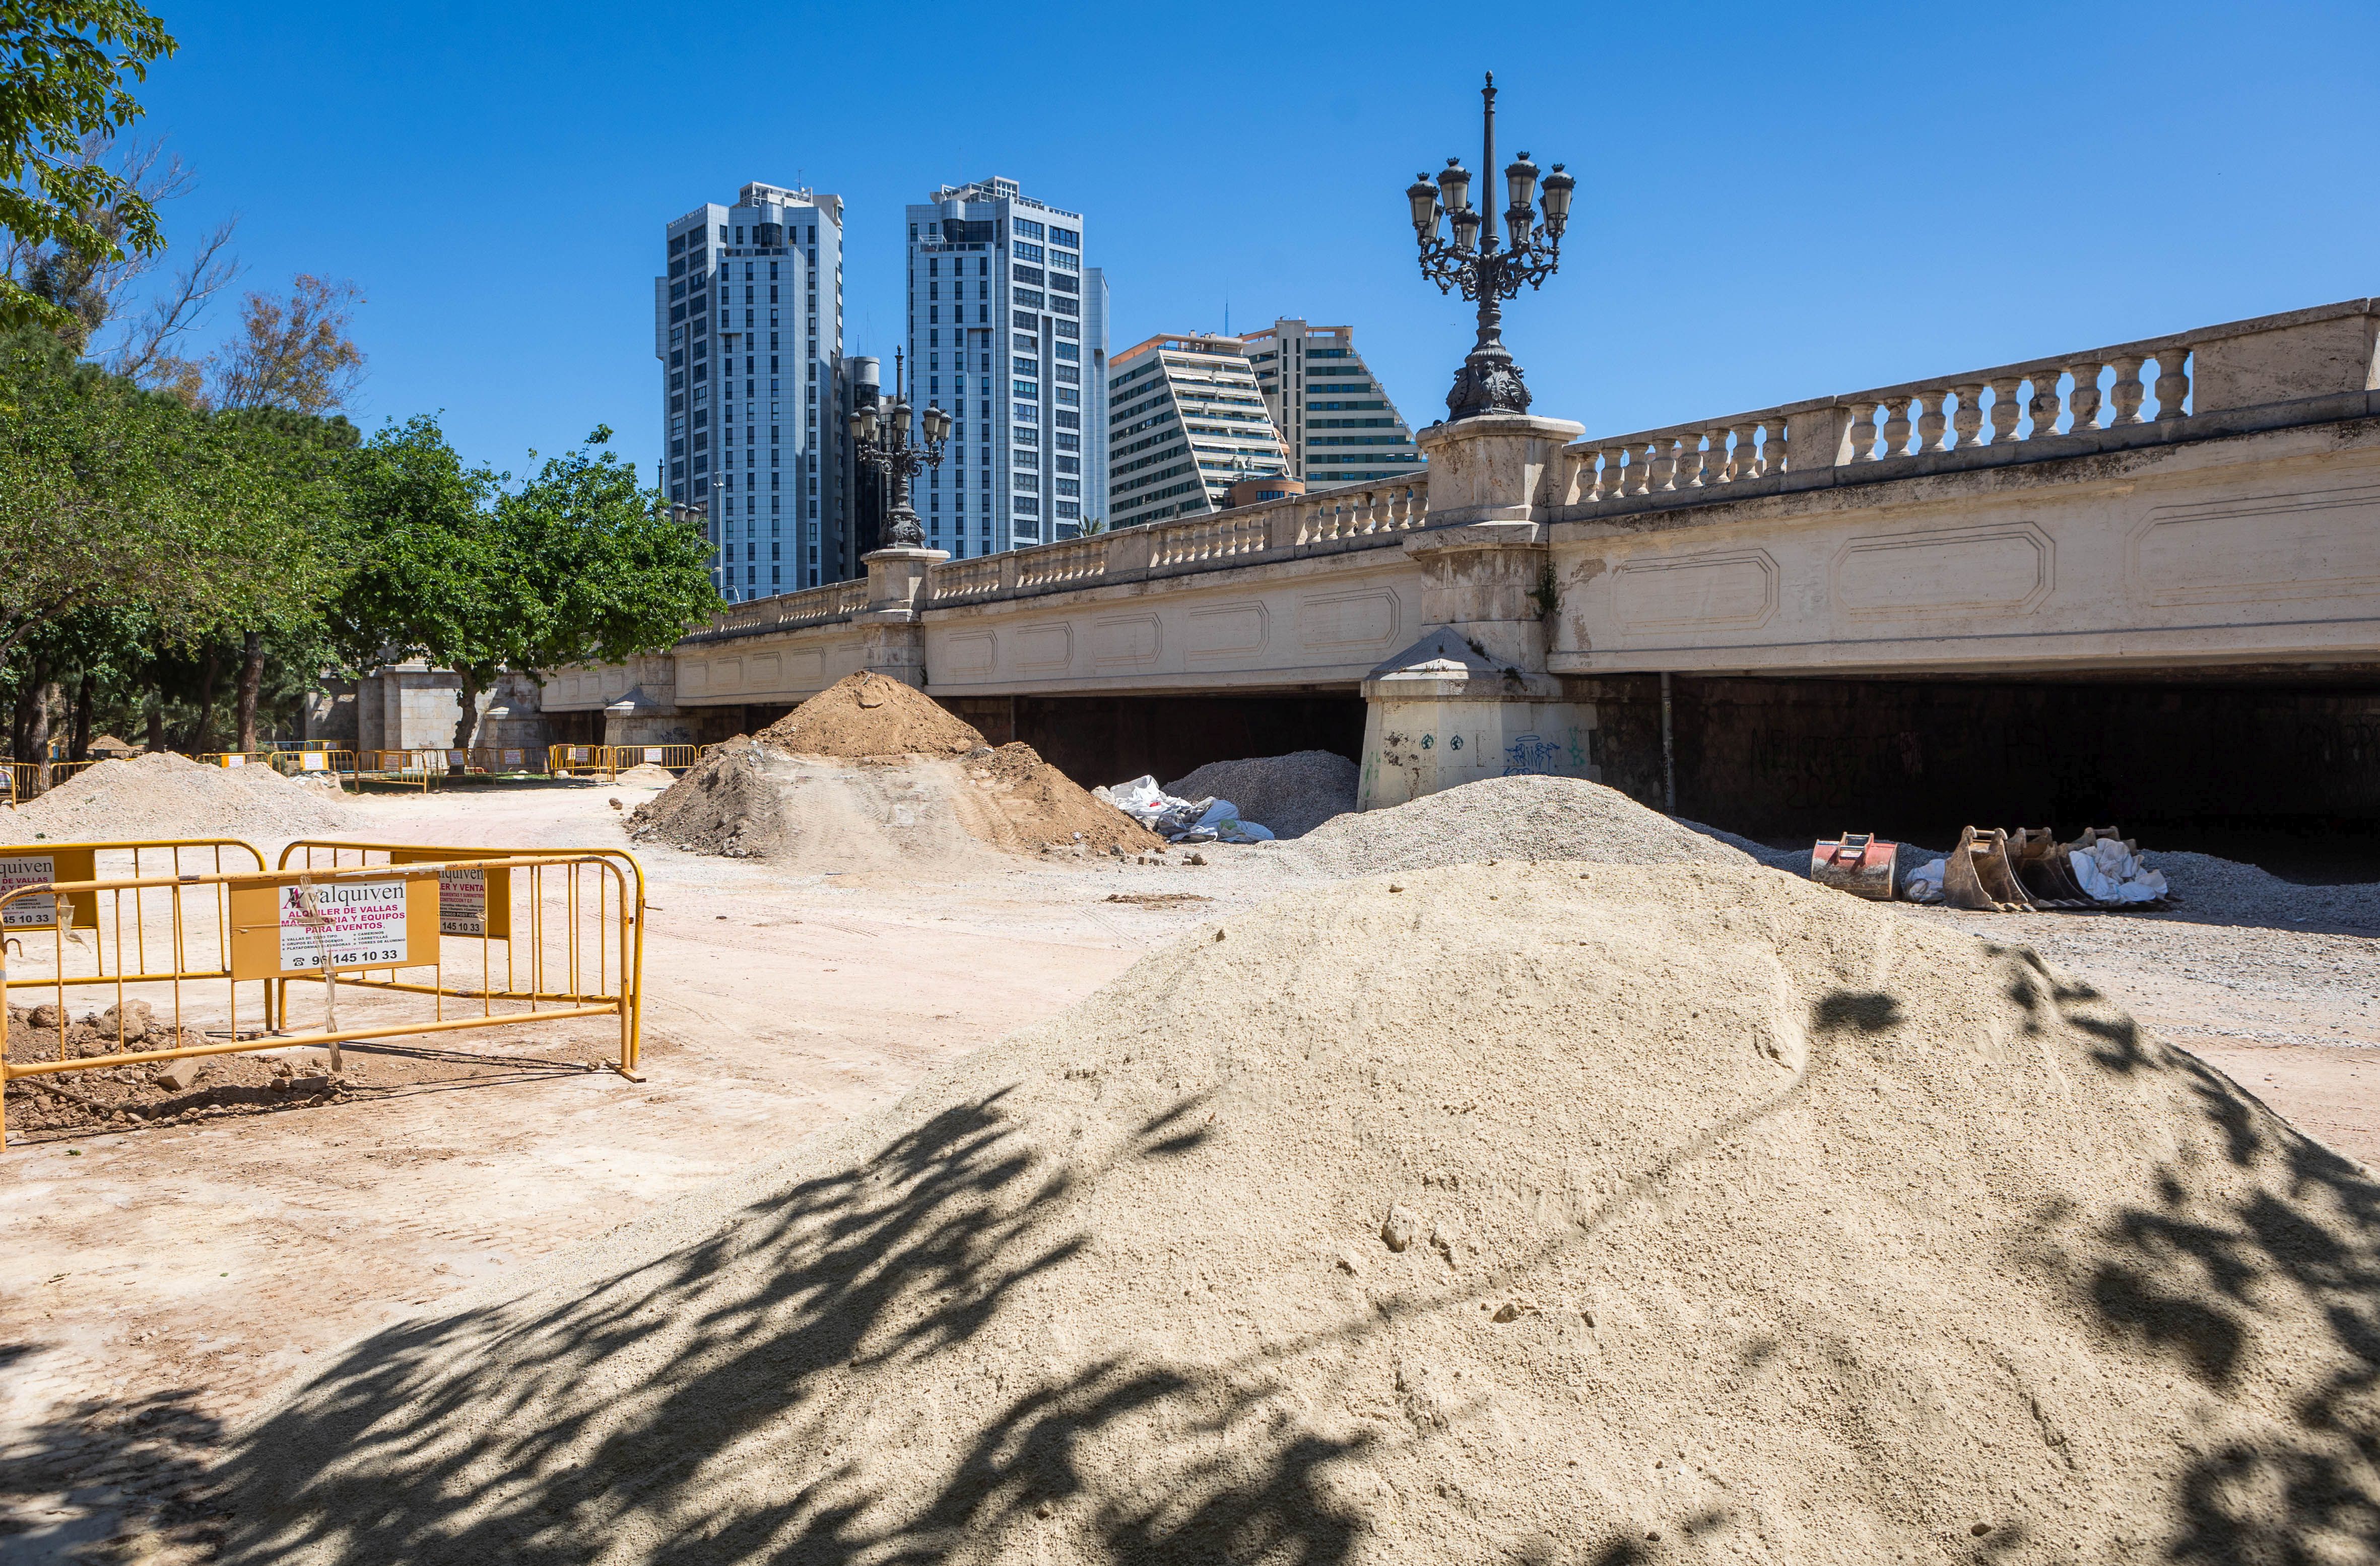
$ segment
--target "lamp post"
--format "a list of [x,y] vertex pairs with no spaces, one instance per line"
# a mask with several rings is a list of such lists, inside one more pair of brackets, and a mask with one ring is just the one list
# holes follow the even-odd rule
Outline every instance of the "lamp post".
[[[1459,287],[1463,297],[1477,301],[1477,338],[1447,398],[1451,421],[1492,413],[1525,413],[1531,400],[1521,371],[1500,339],[1501,300],[1517,296],[1523,286],[1536,287],[1558,269],[1560,246],[1576,182],[1558,163],[1542,182],[1542,224],[1534,203],[1538,200],[1539,171],[1524,151],[1504,170],[1509,205],[1503,215],[1510,241],[1500,241],[1494,211],[1470,206],[1470,175],[1454,157],[1435,179],[1421,174],[1407,192],[1423,274],[1445,293]],[[1483,90],[1483,173],[1487,181],[1495,177],[1495,90],[1491,72]],[[1451,227],[1451,242],[1440,236],[1442,221]]]
[[911,431],[912,409],[904,391],[902,356],[896,350],[896,385],[893,402],[881,414],[872,402],[856,407],[847,421],[856,459],[875,467],[892,485],[885,547],[917,550],[926,543],[923,527],[910,501],[910,480],[926,466],[940,467],[951,424],[950,416],[932,404],[917,419],[922,430],[924,446],[916,445]]

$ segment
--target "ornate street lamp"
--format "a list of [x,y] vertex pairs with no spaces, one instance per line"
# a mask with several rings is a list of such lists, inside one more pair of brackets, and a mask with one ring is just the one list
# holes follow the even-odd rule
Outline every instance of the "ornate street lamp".
[[[1471,174],[1453,157],[1435,178],[1421,175],[1407,191],[1424,277],[1478,303],[1477,338],[1447,398],[1450,420],[1485,414],[1525,412],[1531,400],[1520,370],[1500,340],[1501,300],[1517,296],[1524,285],[1536,288],[1558,269],[1560,244],[1569,215],[1575,182],[1557,163],[1538,191],[1539,171],[1525,151],[1504,170],[1509,205],[1503,215],[1510,242],[1500,242],[1495,212],[1473,209],[1470,200]],[[1491,72],[1484,88],[1483,172],[1492,190],[1495,154],[1495,90]],[[1441,220],[1452,230],[1451,242],[1440,235]],[[1542,200],[1542,224],[1533,202]],[[1483,208],[1493,204],[1483,191]]]
[[892,492],[884,546],[917,550],[925,544],[924,529],[910,500],[910,480],[926,466],[940,467],[952,421],[950,416],[931,404],[917,418],[925,442],[921,450],[913,441],[912,409],[904,391],[902,355],[896,351],[896,383],[894,400],[881,414],[873,403],[861,404],[850,416],[848,425],[856,458],[876,467],[890,482]]

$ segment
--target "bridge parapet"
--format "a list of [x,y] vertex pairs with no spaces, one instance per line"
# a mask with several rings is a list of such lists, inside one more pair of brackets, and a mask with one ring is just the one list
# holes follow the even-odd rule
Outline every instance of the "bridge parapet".
[[1701,502],[1935,471],[2072,456],[2084,451],[2151,444],[2352,415],[2346,403],[2374,388],[2374,327],[2380,321],[2380,299],[2354,300],[1622,434],[1594,437],[1571,443],[1561,502],[1568,515]]

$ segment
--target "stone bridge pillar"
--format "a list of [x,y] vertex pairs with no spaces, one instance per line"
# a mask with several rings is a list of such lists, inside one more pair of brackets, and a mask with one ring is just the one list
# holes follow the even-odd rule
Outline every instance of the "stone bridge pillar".
[[640,746],[691,743],[693,735],[685,714],[676,706],[676,664],[673,652],[634,655],[625,663],[631,686],[623,696],[603,708],[603,744],[613,746]]
[[868,608],[854,616],[854,623],[867,628],[863,667],[922,689],[926,683],[925,650],[921,612],[929,567],[951,558],[947,552],[920,548],[893,547],[879,550],[863,557],[868,571]]
[[1424,574],[1423,613],[1428,630],[1422,639],[1372,670],[1362,686],[1367,708],[1358,808],[1391,806],[1483,777],[1541,772],[1595,779],[1593,705],[1565,700],[1560,680],[1547,673],[1548,631],[1558,605],[1547,533],[1566,444],[1584,433],[1581,424],[1524,415],[1489,415],[1426,428],[1415,439],[1430,461],[1428,521],[1402,545]]

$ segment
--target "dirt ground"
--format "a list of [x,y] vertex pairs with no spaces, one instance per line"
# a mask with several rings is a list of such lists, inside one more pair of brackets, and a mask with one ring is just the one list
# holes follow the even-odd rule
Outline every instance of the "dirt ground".
[[[642,849],[650,883],[643,1083],[589,1067],[610,1054],[598,1021],[349,1047],[363,1068],[347,1093],[217,1119],[14,1135],[0,1161],[0,1550],[10,1561],[206,1559],[213,1530],[195,1481],[213,1442],[313,1354],[566,1244],[598,1233],[822,1127],[885,1104],[939,1063],[1073,1003],[1174,933],[1277,894],[1292,879],[1274,850],[1207,847],[1204,865],[1010,856],[941,882]],[[1911,909],[1995,940],[2025,942],[2113,993],[2152,1028],[2216,1063],[2317,1138],[2380,1168],[2380,945],[2368,935],[2128,918],[2001,917]],[[364,800],[374,836],[395,841],[516,847],[621,846],[620,819],[650,791],[583,783]]]

